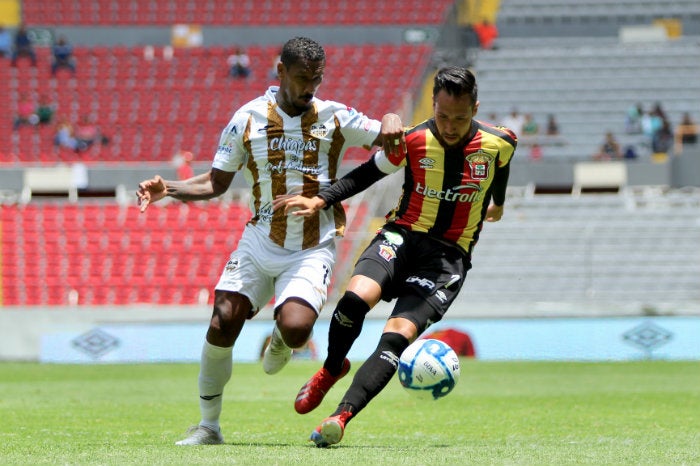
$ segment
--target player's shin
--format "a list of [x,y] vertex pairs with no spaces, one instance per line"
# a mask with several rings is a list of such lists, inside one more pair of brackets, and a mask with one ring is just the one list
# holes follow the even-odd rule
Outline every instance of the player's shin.
[[338,302],[336,308],[333,313],[330,324],[329,333],[328,355],[325,361],[324,366],[330,374],[336,376],[342,372],[343,362],[354,342],[360,334],[362,329],[363,323],[366,315],[370,309],[367,303],[356,294],[351,291],[346,291],[342,298]]
[[397,371],[399,358],[404,349],[408,347],[409,342],[402,334],[389,332],[383,334],[375,351],[356,372],[351,385],[346,393],[335,414],[339,414],[343,410],[351,411],[354,416],[370,402],[389,382]]
[[232,370],[232,347],[223,348],[212,345],[205,341],[202,353],[200,371],[198,382],[200,394],[200,410],[202,418],[200,424],[211,428],[218,431],[219,423],[219,418],[222,408],[222,398],[224,387],[230,378]]

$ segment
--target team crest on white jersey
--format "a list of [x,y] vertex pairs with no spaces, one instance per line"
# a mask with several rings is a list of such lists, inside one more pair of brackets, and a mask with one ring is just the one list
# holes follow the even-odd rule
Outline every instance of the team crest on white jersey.
[[327,134],[328,134],[329,130],[323,123],[315,123],[311,125],[310,130],[310,134],[314,137],[320,139],[324,138]]
[[494,157],[481,149],[474,153],[467,155],[466,158],[470,168],[472,179],[479,180],[488,179],[490,170],[493,165]]
[[228,261],[225,267],[226,272],[231,272],[238,268],[239,266],[239,261],[236,257],[236,259],[232,259]]

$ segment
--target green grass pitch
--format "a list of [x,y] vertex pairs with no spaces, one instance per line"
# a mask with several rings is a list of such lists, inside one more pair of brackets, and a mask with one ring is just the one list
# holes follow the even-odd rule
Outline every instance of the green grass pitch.
[[298,389],[319,366],[318,362],[294,361],[276,376],[266,376],[259,364],[235,364],[233,375],[225,393],[222,427],[226,442],[225,446],[175,447],[188,426],[199,421],[196,383],[198,366],[189,364],[117,365],[44,365],[32,363],[0,363],[0,464],[201,465],[234,464],[267,465],[425,465],[548,464],[632,465],[700,464],[700,362],[641,361],[620,363],[510,362],[463,361],[461,381],[450,395],[436,402],[415,399],[401,388],[396,378],[350,425],[341,444],[328,449],[317,449],[306,439],[319,421],[333,410],[352,377],[341,380],[316,411],[303,416],[294,413],[293,401]]

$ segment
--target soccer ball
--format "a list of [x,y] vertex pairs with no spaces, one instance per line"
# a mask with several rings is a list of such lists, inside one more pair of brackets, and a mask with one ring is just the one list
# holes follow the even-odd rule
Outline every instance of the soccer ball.
[[399,381],[406,390],[421,397],[436,400],[445,396],[453,390],[460,376],[460,363],[457,355],[451,347],[442,341],[434,339],[419,339],[407,347],[400,357],[398,371]]

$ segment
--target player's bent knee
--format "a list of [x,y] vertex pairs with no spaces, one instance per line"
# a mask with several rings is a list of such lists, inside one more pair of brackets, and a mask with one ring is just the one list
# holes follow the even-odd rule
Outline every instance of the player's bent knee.
[[284,341],[287,346],[291,348],[300,348],[304,346],[311,337],[313,326],[313,322],[306,325],[290,327],[285,327],[278,325]]

